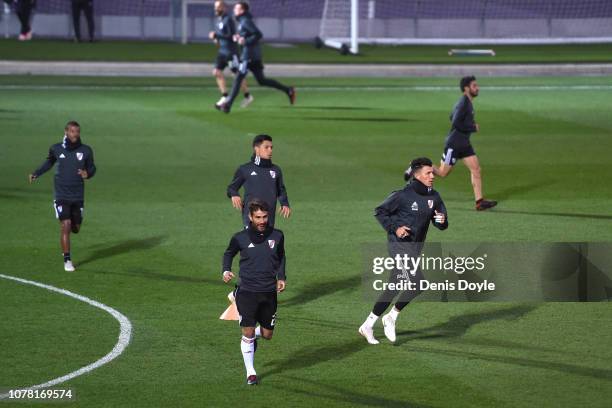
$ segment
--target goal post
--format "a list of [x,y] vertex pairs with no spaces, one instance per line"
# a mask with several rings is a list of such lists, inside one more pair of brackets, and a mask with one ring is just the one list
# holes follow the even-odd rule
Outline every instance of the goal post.
[[181,15],[180,19],[181,33],[181,44],[187,44],[189,39],[189,15],[188,13],[190,5],[202,5],[213,6],[215,1],[216,0],[181,0]]
[[360,44],[405,45],[536,44],[575,44],[612,42],[612,2],[608,0],[491,0],[469,1],[443,0],[325,0],[320,25],[318,43],[349,53],[358,54]]

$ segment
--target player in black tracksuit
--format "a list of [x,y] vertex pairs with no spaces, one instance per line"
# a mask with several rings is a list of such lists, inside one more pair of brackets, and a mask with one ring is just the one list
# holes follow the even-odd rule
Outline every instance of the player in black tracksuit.
[[70,121],[65,128],[65,135],[62,143],[58,143],[51,146],[47,158],[44,163],[28,177],[31,183],[53,167],[57,163],[56,171],[54,179],[54,206],[56,218],[60,220],[61,226],[61,244],[63,252],[65,270],[71,272],[75,270],[71,262],[70,247],[70,233],[78,233],[83,220],[84,200],[84,181],[94,176],[96,172],[93,150],[89,146],[82,144],[80,136],[80,125],[74,121]]
[[[375,209],[375,216],[387,233],[390,257],[406,254],[412,257],[418,257],[425,241],[430,223],[442,231],[449,227],[446,208],[440,196],[433,188],[433,166],[431,160],[424,158],[419,158],[411,161],[409,177],[411,181],[401,190],[395,191],[381,204]],[[383,324],[385,328],[385,334],[393,343],[395,339],[395,321],[400,311],[421,292],[418,288],[423,276],[421,269],[411,271],[409,279],[416,284],[416,290],[409,290],[402,292],[391,311],[383,317]],[[370,344],[377,344],[372,331],[375,322],[387,308],[397,292],[387,291],[381,294],[378,301],[359,331],[366,338]],[[405,278],[398,276],[404,274],[402,270],[396,270],[391,273],[390,282],[397,282]]]
[[268,222],[269,209],[266,203],[260,200],[254,200],[249,203],[250,227],[234,234],[224,254],[223,261],[223,279],[227,284],[235,276],[232,271],[232,261],[236,254],[240,253],[240,266],[235,297],[242,332],[241,349],[245,365],[248,385],[257,384],[256,372],[253,366],[254,354],[256,350],[256,338],[260,336],[268,340],[272,338],[276,318],[277,300],[277,292],[282,292],[285,288],[286,275],[285,270],[285,260],[284,237],[282,231],[273,228]]
[[[227,7],[224,1],[219,0],[214,3],[215,15],[216,15],[215,30],[209,33],[209,38],[214,41],[218,46],[217,55],[213,72],[222,97],[214,106],[218,108],[225,102],[228,96],[225,78],[223,74],[224,69],[229,66],[232,73],[237,74],[239,65],[238,47],[234,39],[236,32],[235,22],[227,12]],[[246,79],[241,83],[241,89],[243,90],[245,99],[242,106],[245,107],[249,105],[253,99],[248,90]]]
[[230,112],[233,102],[238,95],[240,84],[250,70],[253,74],[259,85],[275,88],[285,93],[288,97],[291,104],[295,104],[296,93],[294,87],[287,87],[275,80],[265,77],[260,42],[263,36],[261,32],[255,24],[252,16],[249,12],[249,5],[245,2],[238,2],[234,8],[234,13],[239,24],[236,37],[238,42],[242,47],[240,62],[239,71],[227,101],[218,108],[226,113]]
[[[269,222],[272,227],[275,221],[276,202],[280,201],[281,207],[280,214],[287,219],[291,213],[287,192],[284,184],[283,175],[280,167],[272,163],[271,159],[273,146],[272,139],[269,135],[257,135],[253,141],[254,152],[251,161],[240,166],[236,171],[232,180],[227,189],[227,195],[232,201],[234,208],[242,210],[244,227],[250,224],[248,207],[244,205],[255,199],[259,199],[265,202],[270,210],[269,217]],[[239,190],[244,185],[244,200],[241,199]]]
[[460,89],[464,93],[454,107],[450,117],[451,125],[451,129],[447,137],[441,162],[439,168],[434,168],[434,172],[436,176],[445,177],[451,172],[457,160],[462,160],[470,171],[472,184],[476,203],[476,210],[480,211],[492,208],[498,205],[496,201],[484,200],[482,192],[482,185],[481,170],[478,158],[471,144],[470,139],[471,134],[479,131],[479,127],[474,118],[475,114],[472,101],[479,95],[479,89],[475,76],[468,76],[461,79],[460,84]]

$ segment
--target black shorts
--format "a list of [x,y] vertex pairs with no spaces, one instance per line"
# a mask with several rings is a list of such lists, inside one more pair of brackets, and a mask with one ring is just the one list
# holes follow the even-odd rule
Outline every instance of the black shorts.
[[56,218],[60,220],[71,220],[73,224],[80,225],[83,219],[84,206],[84,202],[82,201],[55,200],[53,205],[54,207]]
[[239,315],[239,323],[241,327],[256,327],[258,322],[264,329],[273,330],[275,324],[277,305],[277,292],[250,292],[244,291],[239,288],[235,292],[236,304]]
[[249,60],[248,62],[244,61],[240,62],[238,71],[243,74],[246,74],[249,70],[254,73],[262,73],[264,68],[263,62],[260,60]]
[[222,71],[229,66],[231,72],[236,73],[240,64],[237,54],[228,55],[224,54],[217,54],[215,64],[215,68]]
[[444,149],[442,156],[442,161],[446,164],[451,166],[455,165],[456,161],[476,154],[471,144],[464,146],[458,147],[451,145],[447,144]]

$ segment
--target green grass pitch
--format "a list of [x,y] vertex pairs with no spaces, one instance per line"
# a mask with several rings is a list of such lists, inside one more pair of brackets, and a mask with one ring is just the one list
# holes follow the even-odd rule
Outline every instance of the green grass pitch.
[[[368,346],[356,331],[372,306],[362,300],[360,244],[384,242],[386,236],[371,214],[390,191],[403,185],[402,174],[410,158],[421,154],[438,161],[448,127],[448,113],[459,95],[454,79],[399,80],[347,79],[288,80],[298,86],[298,104],[290,108],[284,95],[254,86],[255,103],[247,111],[236,108],[231,115],[222,115],[211,107],[218,96],[210,80],[52,78],[0,77],[0,153],[1,273],[52,284],[98,300],[123,312],[134,325],[132,342],[122,356],[107,365],[55,388],[74,388],[78,407],[224,406],[243,404],[258,406],[525,407],[607,407],[612,399],[612,310],[607,303],[418,303],[409,306],[398,320],[399,345]],[[482,162],[485,194],[501,203],[491,212],[475,213],[468,173],[461,164],[450,177],[435,183],[449,210],[450,228],[444,232],[431,229],[430,241],[612,241],[612,171],[612,78],[576,78],[518,79],[481,79],[481,95],[474,104],[482,131],[472,139]],[[249,158],[252,135],[265,131],[274,137],[275,161],[283,168],[294,216],[277,224],[286,233],[288,288],[280,297],[278,324],[273,342],[261,343],[255,360],[262,385],[249,389],[245,384],[237,324],[218,320],[230,288],[220,280],[220,257],[232,233],[240,230],[240,218],[224,194],[236,166]],[[28,386],[67,374],[104,356],[117,340],[118,324],[110,316],[83,303],[41,289],[0,279],[0,389]],[[81,121],[83,141],[94,147],[99,174],[88,182],[83,232],[73,238],[73,258],[79,271],[69,275],[62,270],[58,228],[52,209],[52,173],[30,186],[25,178],[44,158],[50,145],[60,140],[67,119]]]
[[[473,45],[461,47],[446,45],[382,46],[361,45],[359,55],[343,56],[337,50],[328,48],[316,49],[312,43],[297,43],[290,47],[279,47],[264,44],[263,49],[266,63],[340,63],[344,64],[365,63],[429,64],[448,63],[452,64],[473,63],[604,63],[612,61],[612,44],[544,45]],[[211,42],[180,45],[174,42],[109,41],[76,44],[71,41],[36,39],[31,42],[22,42],[0,39],[0,60],[67,61],[183,62],[210,62],[215,60],[216,48]],[[463,57],[449,56],[448,51],[452,48],[474,48],[495,49],[496,57]]]

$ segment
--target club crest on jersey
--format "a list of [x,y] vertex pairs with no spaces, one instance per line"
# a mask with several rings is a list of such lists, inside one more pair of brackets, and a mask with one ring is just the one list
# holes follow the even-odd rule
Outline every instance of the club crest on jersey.
[[275,240],[268,240],[269,247],[272,249],[275,247]]
[[432,209],[434,204],[434,200],[428,200],[428,206],[431,210]]
[[83,158],[83,153],[81,152],[77,152],[76,155],[77,158],[80,162]]
[[416,201],[412,203],[411,210],[413,211],[418,211],[418,205]]
[[276,177],[276,172],[274,170],[270,170],[270,174],[273,179],[277,178]]
[[222,30],[224,26],[223,22],[219,22],[218,26],[220,30]]

